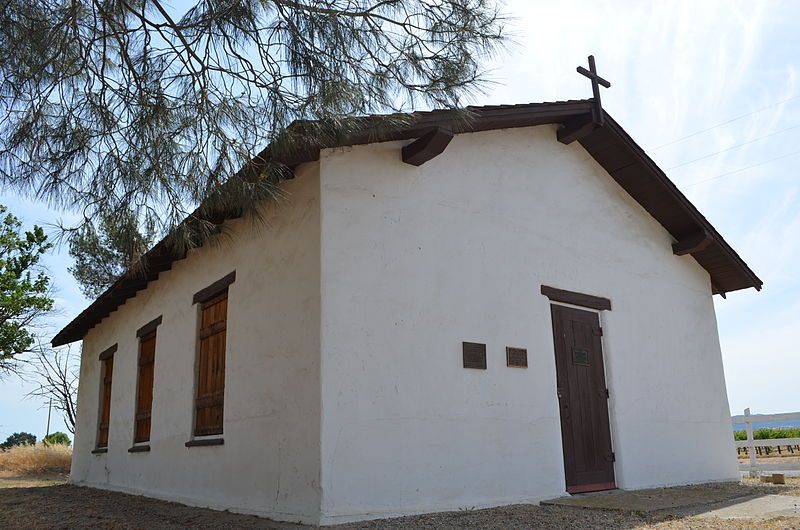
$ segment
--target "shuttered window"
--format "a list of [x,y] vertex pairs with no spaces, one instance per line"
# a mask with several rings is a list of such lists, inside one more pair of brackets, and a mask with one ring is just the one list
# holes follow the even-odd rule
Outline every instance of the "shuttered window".
[[134,442],[138,443],[150,441],[151,420],[156,343],[156,332],[153,331],[141,337],[139,346],[137,402],[136,407],[134,435]]
[[201,304],[200,309],[199,349],[195,423],[195,436],[222,434],[223,426],[226,334],[228,294],[226,290]]
[[110,418],[111,390],[112,386],[113,366],[114,358],[112,354],[102,360],[102,371],[101,402],[97,448],[104,448],[108,446]]

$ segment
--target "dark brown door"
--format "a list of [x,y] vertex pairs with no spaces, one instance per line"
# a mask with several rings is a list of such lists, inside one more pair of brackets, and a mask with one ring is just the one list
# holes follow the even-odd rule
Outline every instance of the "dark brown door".
[[573,493],[602,490],[615,488],[615,483],[607,399],[601,342],[601,332],[598,313],[551,304],[557,375],[557,387],[560,411],[567,491]]

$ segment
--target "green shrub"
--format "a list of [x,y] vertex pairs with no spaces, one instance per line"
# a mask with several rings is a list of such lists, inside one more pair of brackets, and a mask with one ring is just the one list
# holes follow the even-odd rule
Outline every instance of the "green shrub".
[[68,435],[62,432],[55,432],[46,436],[43,441],[47,445],[57,445],[55,444],[70,446],[71,442]]
[[13,447],[25,445],[35,445],[36,441],[36,436],[29,433],[23,432],[11,434],[0,446],[0,450],[1,449],[7,450]]
[[[753,438],[759,440],[770,439],[793,438],[800,438],[800,427],[782,427],[778,428],[772,427],[770,428],[758,428],[753,431]],[[738,441],[747,440],[746,430],[738,430],[734,432],[734,439]]]

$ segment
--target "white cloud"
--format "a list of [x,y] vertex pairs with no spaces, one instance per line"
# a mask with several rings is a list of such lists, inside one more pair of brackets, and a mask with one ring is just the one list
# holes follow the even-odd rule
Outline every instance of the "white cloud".
[[[519,45],[498,63],[496,74],[505,85],[480,98],[480,103],[513,103],[590,97],[589,82],[575,72],[576,65],[585,64],[588,53],[596,55],[599,72],[613,84],[603,92],[604,107],[646,148],[651,148],[797,95],[796,21],[800,5],[788,3],[741,1],[622,2],[618,1],[552,2],[517,0],[507,3],[507,11],[517,18],[514,27]],[[685,189],[687,194],[765,281],[765,290],[734,293],[717,304],[730,401],[737,410],[746,406],[773,411],[800,410],[800,394],[793,386],[800,375],[800,335],[800,307],[793,302],[800,298],[800,283],[795,278],[800,260],[800,184],[795,167],[800,161],[800,156],[775,162]],[[669,167],[762,136],[769,132],[800,124],[800,99],[795,99],[662,149],[649,151],[662,167]],[[800,142],[800,127],[673,171],[669,175],[681,186],[771,159],[796,149]]]

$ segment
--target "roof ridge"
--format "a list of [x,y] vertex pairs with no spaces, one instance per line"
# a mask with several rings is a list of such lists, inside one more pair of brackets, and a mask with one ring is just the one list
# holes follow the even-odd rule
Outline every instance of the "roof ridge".
[[[678,189],[657,165],[606,112],[608,125],[588,129],[579,140],[584,149],[640,204],[677,240],[693,230],[706,229],[713,235],[714,245],[693,254],[698,263],[709,272],[714,290],[721,293],[751,287],[759,289],[763,283],[689,200]],[[287,167],[318,160],[320,149],[342,146],[402,140],[416,139],[437,127],[452,127],[455,134],[550,124],[563,124],[570,121],[585,120],[591,115],[591,99],[500,105],[469,106],[462,109],[438,109],[401,114],[414,118],[407,126],[378,133],[370,130],[336,140],[334,145],[315,145],[292,161],[281,160]],[[173,262],[186,257],[186,251],[171,249],[167,236],[151,248],[143,257],[146,271],[142,276],[128,270],[53,338],[52,343],[56,346],[79,340],[94,326],[157,278],[161,272],[171,268]],[[459,110],[469,110],[473,116],[470,120],[456,122],[446,115]],[[222,212],[209,221],[220,223],[237,216],[236,212]],[[269,157],[270,146],[253,159]]]

